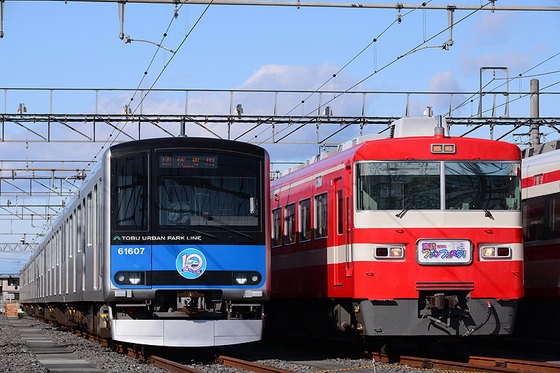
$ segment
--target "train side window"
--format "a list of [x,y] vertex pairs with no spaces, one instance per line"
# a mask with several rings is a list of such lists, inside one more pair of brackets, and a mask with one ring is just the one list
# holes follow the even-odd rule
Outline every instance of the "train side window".
[[560,193],[558,193],[550,196],[549,211],[549,225],[550,237],[551,239],[560,238]]
[[523,206],[524,240],[529,241],[541,240],[545,239],[545,197],[543,196],[526,200]]
[[315,238],[322,238],[328,236],[328,203],[327,192],[319,195],[315,196],[315,217],[314,221],[315,227]]
[[299,237],[300,241],[306,241],[311,239],[311,200],[309,198],[299,202]]
[[282,243],[282,208],[278,208],[272,211],[272,246],[280,246]]
[[295,203],[287,205],[285,209],[285,243],[290,244],[295,243],[296,237],[296,223],[295,216],[296,212]]

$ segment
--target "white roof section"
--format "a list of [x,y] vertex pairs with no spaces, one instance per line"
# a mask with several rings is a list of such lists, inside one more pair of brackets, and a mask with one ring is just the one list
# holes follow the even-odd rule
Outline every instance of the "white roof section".
[[527,159],[531,157],[535,156],[549,152],[560,150],[560,140],[552,140],[554,141],[547,142],[543,144],[539,144],[522,150],[522,158]]
[[[392,130],[393,136],[378,134],[370,134],[358,137],[341,144],[335,149],[318,154],[308,159],[302,164],[296,165],[278,173],[278,177],[284,176],[301,169],[323,159],[351,148],[364,142],[390,138],[426,136],[434,136],[436,127],[438,126],[438,119],[434,117],[404,117],[392,123],[393,128]],[[445,136],[449,136],[449,130],[445,118],[441,118]]]
[[389,138],[389,135],[373,134],[369,134],[367,135],[361,136],[341,144],[336,148],[332,150],[325,152],[320,153],[308,159],[302,164],[296,165],[278,173],[278,177],[284,176],[301,169],[327,157],[334,155],[351,148],[366,141],[370,141]]
[[[434,136],[434,130],[438,125],[438,121],[436,117],[404,117],[392,123],[394,127],[394,138],[405,137],[430,136]],[[442,118],[442,126],[444,129],[444,135],[449,137],[449,130],[445,118]]]

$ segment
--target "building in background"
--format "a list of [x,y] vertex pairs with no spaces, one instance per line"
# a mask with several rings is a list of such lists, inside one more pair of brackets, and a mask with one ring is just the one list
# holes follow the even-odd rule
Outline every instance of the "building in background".
[[11,303],[19,303],[20,287],[20,280],[18,276],[0,275],[0,289],[2,296],[0,300],[0,310],[3,314],[6,308],[4,304]]

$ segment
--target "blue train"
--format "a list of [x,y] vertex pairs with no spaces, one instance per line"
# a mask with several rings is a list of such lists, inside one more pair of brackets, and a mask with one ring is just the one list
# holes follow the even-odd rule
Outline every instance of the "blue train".
[[150,345],[187,347],[227,345],[255,341],[262,338],[264,310],[263,305],[270,297],[270,225],[267,212],[270,207],[269,157],[265,149],[246,143],[215,139],[181,137],[143,140],[114,145],[108,149],[59,217],[31,259],[21,270],[21,307],[29,314],[87,330],[94,334],[124,342]]

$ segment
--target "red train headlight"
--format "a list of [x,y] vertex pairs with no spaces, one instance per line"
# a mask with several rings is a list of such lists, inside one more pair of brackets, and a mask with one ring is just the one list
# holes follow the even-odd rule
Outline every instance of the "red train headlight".
[[511,248],[508,246],[501,246],[494,245],[490,246],[480,246],[480,250],[482,258],[487,259],[504,259],[511,258]]
[[496,248],[494,247],[484,247],[482,251],[482,256],[485,257],[495,257],[496,255]]
[[403,257],[404,249],[401,247],[394,247],[390,248],[390,257],[395,258],[401,258]]
[[375,258],[384,259],[400,259],[404,257],[404,250],[405,252],[404,246],[391,245],[389,246],[381,246],[375,247],[374,254]]

